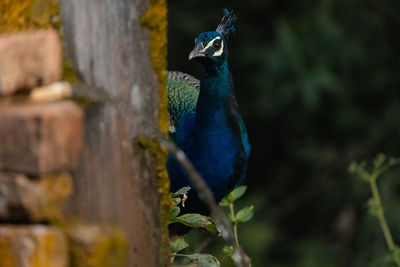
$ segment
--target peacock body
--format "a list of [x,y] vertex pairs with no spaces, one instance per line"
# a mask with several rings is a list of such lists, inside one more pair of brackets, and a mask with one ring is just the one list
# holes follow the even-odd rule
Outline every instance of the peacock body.
[[[245,125],[238,112],[238,107],[233,88],[232,78],[228,68],[228,57],[227,42],[229,37],[234,31],[233,24],[237,17],[231,12],[226,12],[216,31],[202,33],[195,39],[195,47],[189,56],[189,60],[196,60],[204,66],[205,71],[200,81],[190,75],[179,72],[169,72],[167,83],[168,106],[170,125],[170,136],[181,150],[185,153],[212,191],[217,201],[221,199],[242,182],[246,172],[250,149]],[[173,156],[169,155],[167,161],[167,168],[171,183],[171,191],[176,191],[182,187],[190,185],[190,181],[185,172]],[[210,214],[203,203],[199,200],[197,192],[192,189],[189,195],[182,213],[193,213]]]

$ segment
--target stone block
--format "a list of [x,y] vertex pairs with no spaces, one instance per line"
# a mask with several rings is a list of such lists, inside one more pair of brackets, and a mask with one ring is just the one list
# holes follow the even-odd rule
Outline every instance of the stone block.
[[48,175],[35,179],[29,178],[22,174],[10,173],[0,173],[0,222],[35,222],[48,221],[53,222],[60,221],[62,217],[62,209],[67,198],[72,192],[72,179],[68,174]]
[[30,93],[29,97],[31,102],[43,102],[59,100],[69,98],[73,97],[72,96],[72,88],[70,84],[68,82],[62,81],[63,82],[59,82],[53,83],[49,85],[37,88]]
[[62,101],[58,102],[53,102],[33,104],[15,105],[10,105],[0,106],[0,171],[8,171],[25,173],[30,175],[39,176],[44,173],[49,173],[67,170],[75,168],[79,159],[79,154],[82,147],[82,129],[83,111],[78,105],[70,101]]
[[65,267],[69,266],[68,249],[68,245],[65,237],[61,230],[55,227],[40,225],[33,225],[29,226],[21,225],[17,226],[9,225],[0,225],[0,267]]
[[126,266],[127,258],[127,242],[124,234],[122,231],[111,226],[97,225],[74,224],[65,227],[65,232],[69,242],[70,250],[70,258],[71,266],[78,267],[102,267],[115,266],[122,267]]
[[31,89],[38,86],[46,85],[59,80],[62,73],[62,47],[57,32],[53,30],[42,30],[38,31],[6,35],[0,35],[0,95],[10,95],[19,90],[24,90]]

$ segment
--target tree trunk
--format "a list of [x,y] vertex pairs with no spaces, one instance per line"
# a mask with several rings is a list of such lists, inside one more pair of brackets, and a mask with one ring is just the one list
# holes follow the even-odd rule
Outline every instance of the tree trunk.
[[[102,89],[122,103],[130,105],[135,115],[128,118],[125,114],[121,114],[115,104],[107,102],[91,106],[86,109],[85,124],[84,148],[78,169],[74,175],[75,191],[68,206],[68,214],[90,222],[104,222],[116,224],[126,232],[129,243],[129,266],[160,266],[167,265],[165,254],[165,229],[160,212],[161,197],[158,192],[159,166],[163,166],[152,152],[136,151],[133,145],[135,138],[146,134],[146,128],[159,128],[160,86],[163,81],[155,71],[150,55],[152,32],[140,25],[140,19],[150,7],[148,0],[99,0],[93,1],[71,0],[61,0],[61,10],[67,49],[74,62],[78,77],[87,85]],[[166,9],[165,2],[152,0],[153,5]],[[162,22],[165,18],[157,18]]]

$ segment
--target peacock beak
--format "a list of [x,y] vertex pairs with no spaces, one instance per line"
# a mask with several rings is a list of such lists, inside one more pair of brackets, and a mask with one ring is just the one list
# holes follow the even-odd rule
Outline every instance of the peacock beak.
[[194,58],[199,57],[205,57],[204,50],[203,52],[204,48],[204,47],[202,43],[198,43],[190,53],[188,59],[191,60]]

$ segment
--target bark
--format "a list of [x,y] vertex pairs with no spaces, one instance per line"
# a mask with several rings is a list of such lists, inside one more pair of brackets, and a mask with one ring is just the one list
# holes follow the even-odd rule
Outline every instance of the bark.
[[133,144],[135,138],[146,133],[146,129],[159,127],[158,115],[159,107],[159,86],[150,57],[150,31],[140,25],[140,19],[150,6],[147,0],[101,0],[93,1],[71,0],[61,0],[61,10],[67,49],[73,60],[79,77],[86,85],[101,88],[114,98],[118,98],[121,103],[130,104],[136,116],[128,118],[120,113],[113,103],[103,103],[88,107],[86,111],[84,145],[78,169],[74,175],[75,191],[68,206],[69,214],[90,222],[105,222],[117,224],[126,232],[129,245],[128,266],[159,266],[163,263],[161,252],[160,209],[160,197],[157,192],[158,186],[156,168],[157,162],[151,154],[145,151],[135,151]]

